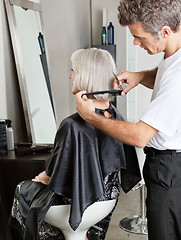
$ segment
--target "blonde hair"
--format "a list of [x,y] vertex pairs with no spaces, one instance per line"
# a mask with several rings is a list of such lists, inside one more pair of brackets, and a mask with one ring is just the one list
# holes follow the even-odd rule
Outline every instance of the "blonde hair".
[[[91,48],[87,49],[82,49],[75,51],[72,55],[71,59],[72,63],[72,67],[75,72],[75,73],[72,80],[73,80],[73,89],[82,90],[86,90],[86,92],[91,92],[108,90],[112,90],[113,88],[113,80],[114,78],[113,71],[115,74],[116,70],[115,63],[111,55],[108,51],[96,48]],[[115,98],[108,94],[98,94],[100,95],[95,95],[94,97],[99,100],[111,101]]]

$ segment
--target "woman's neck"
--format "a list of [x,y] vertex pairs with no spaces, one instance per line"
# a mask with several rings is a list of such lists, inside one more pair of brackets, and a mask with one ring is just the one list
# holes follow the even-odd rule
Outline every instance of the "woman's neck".
[[109,102],[102,100],[93,99],[93,101],[95,108],[101,109],[105,109],[109,108]]

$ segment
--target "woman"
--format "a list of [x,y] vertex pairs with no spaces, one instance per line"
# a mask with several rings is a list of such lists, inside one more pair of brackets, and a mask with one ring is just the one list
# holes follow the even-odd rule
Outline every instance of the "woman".
[[[121,170],[121,184],[124,191],[127,192],[136,184],[141,180],[139,168],[135,150],[133,147],[121,143],[107,136],[103,133],[87,123],[76,113],[62,121],[56,135],[52,157],[46,170],[38,175],[31,181],[26,181],[19,184],[16,190],[15,199],[13,204],[11,221],[14,226],[20,225],[22,234],[24,240],[43,239],[64,239],[61,232],[43,221],[45,215],[51,205],[67,204],[71,204],[71,213],[69,221],[71,227],[74,231],[79,226],[83,212],[88,206],[96,201],[101,201],[113,199],[117,199],[119,195],[120,186],[118,174]],[[115,70],[115,64],[110,54],[105,50],[94,48],[82,49],[74,52],[71,59],[73,72],[69,75],[72,82],[72,93],[75,94],[84,89],[88,92],[93,92],[102,90],[112,90]],[[119,113],[111,102],[115,98],[109,94],[94,95],[92,100],[96,108],[96,113],[108,118],[122,119]],[[99,239],[104,240],[110,222],[111,214],[89,230],[87,238],[91,239],[91,233],[100,235]],[[19,224],[16,224],[18,219]]]

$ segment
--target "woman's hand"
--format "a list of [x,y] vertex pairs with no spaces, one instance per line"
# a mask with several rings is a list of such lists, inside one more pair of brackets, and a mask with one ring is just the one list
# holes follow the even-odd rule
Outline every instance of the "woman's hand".
[[42,172],[37,176],[33,179],[31,180],[35,182],[40,182],[47,185],[50,179],[50,178],[45,172],[44,170],[43,172]]

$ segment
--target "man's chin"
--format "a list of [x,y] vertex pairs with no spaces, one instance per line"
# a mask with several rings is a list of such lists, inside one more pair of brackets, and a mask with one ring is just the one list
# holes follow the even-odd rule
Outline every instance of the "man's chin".
[[145,49],[149,55],[154,55],[154,53],[147,49]]

